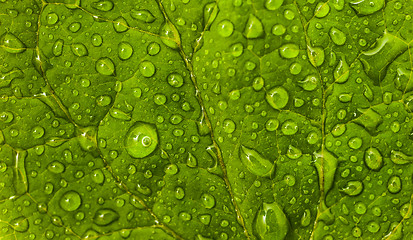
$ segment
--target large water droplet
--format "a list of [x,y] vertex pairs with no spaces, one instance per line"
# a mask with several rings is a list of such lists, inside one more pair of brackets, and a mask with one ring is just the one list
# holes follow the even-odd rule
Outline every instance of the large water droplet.
[[342,31],[335,27],[331,27],[329,33],[330,37],[335,44],[340,46],[345,44],[346,40],[346,36]]
[[267,9],[271,11],[277,10],[277,9],[281,7],[284,1],[285,0],[266,0],[264,5],[266,9]]
[[356,196],[360,194],[363,191],[364,187],[362,182],[360,181],[349,181],[348,183],[347,181],[347,186],[341,190],[343,192],[350,196]]
[[201,222],[202,223],[205,225],[209,225],[209,224],[211,220],[211,215],[207,214],[202,214],[204,215],[200,215],[199,218],[199,219]]
[[210,209],[214,207],[215,205],[215,197],[212,195],[208,193],[204,193],[203,195],[202,193],[201,200],[202,202],[205,207],[205,208]]
[[137,158],[142,158],[147,156],[151,154],[156,148],[158,144],[158,135],[155,126],[151,124],[142,122],[136,122],[134,126],[131,127],[126,137],[125,142],[125,147],[130,156]]
[[299,149],[291,145],[289,145],[289,147],[287,151],[287,156],[291,159],[297,159],[302,156],[302,151]]
[[369,15],[374,13],[380,10],[384,7],[385,3],[385,0],[361,0],[359,1],[355,1],[350,3],[350,6],[355,10],[357,14],[362,15]]
[[118,55],[121,60],[125,60],[129,59],[132,55],[134,50],[133,49],[133,48],[129,43],[125,42],[120,42],[118,46]]
[[320,81],[319,82],[319,77],[316,75],[312,74],[307,76],[306,77],[303,81],[300,81],[298,82],[300,87],[307,91],[313,91],[317,88]]
[[266,99],[270,106],[278,110],[284,108],[287,104],[289,99],[289,95],[285,88],[281,87],[276,87],[268,91],[266,95]]
[[230,134],[231,133],[235,131],[236,127],[236,126],[233,120],[229,119],[225,119],[223,122],[223,128],[225,132]]
[[162,42],[167,46],[173,49],[177,49],[180,45],[181,43],[180,36],[178,31],[175,27],[174,25],[170,24],[168,22],[164,24],[161,29],[160,34]]
[[206,28],[212,24],[212,23],[215,19],[219,11],[218,4],[215,2],[211,2],[207,4],[206,4],[204,8],[203,14],[204,20],[204,24],[205,28]]
[[138,10],[132,9],[130,13],[130,16],[134,19],[147,23],[151,23],[155,21],[156,19],[150,11],[144,9],[142,10]]
[[391,150],[391,154],[390,158],[393,163],[400,165],[411,163],[413,163],[413,156],[409,156],[405,154],[404,153],[399,151]]
[[37,126],[32,129],[32,134],[33,138],[39,139],[40,138],[44,135],[45,131],[43,127],[39,126]]
[[371,147],[367,149],[366,148],[364,155],[364,159],[365,163],[369,169],[376,171],[380,170],[380,169],[383,165],[383,159],[381,154],[377,148]]
[[348,144],[349,147],[356,150],[360,148],[361,147],[363,142],[361,138],[357,137],[352,137],[354,138],[349,139]]
[[188,156],[186,163],[188,167],[189,167],[193,168],[197,166],[197,160],[195,156],[193,154],[189,153]]
[[82,200],[79,193],[78,193],[74,191],[69,191],[62,195],[62,196],[59,202],[60,206],[63,210],[71,212],[76,210],[81,206]]
[[280,47],[279,52],[282,57],[288,59],[297,57],[299,53],[299,49],[298,45],[290,43],[289,43]]
[[113,21],[113,26],[116,32],[121,33],[127,31],[129,29],[129,25],[125,18],[121,17],[119,17],[114,20]]
[[152,56],[153,56],[157,55],[160,51],[160,46],[157,42],[153,42],[149,44],[148,43],[147,49],[147,53]]
[[102,57],[104,58],[101,58],[96,61],[95,68],[97,72],[103,75],[109,76],[111,75],[116,75],[115,66],[113,62],[110,58],[106,57]]
[[243,33],[246,38],[251,39],[262,37],[264,34],[264,28],[262,23],[260,19],[258,19],[255,15],[251,14],[250,14]]
[[103,41],[102,36],[97,33],[96,33],[92,35],[91,40],[93,46],[98,47],[102,45]]
[[103,0],[96,2],[92,2],[91,4],[92,8],[105,12],[112,10],[114,6],[113,2],[109,0]]
[[330,10],[330,6],[329,6],[328,2],[319,2],[316,7],[314,11],[314,13],[315,17],[319,18],[323,18],[323,17],[327,16]]
[[309,225],[310,225],[311,221],[311,213],[309,209],[305,209],[305,211],[304,211],[302,216],[301,219],[300,224],[301,222],[301,226],[306,227]]
[[102,184],[104,182],[105,178],[105,176],[102,170],[100,169],[97,169],[93,170],[91,174],[91,178],[94,182],[98,184]]
[[309,44],[307,47],[307,54],[311,64],[315,67],[321,66],[324,62],[325,56],[324,51],[322,48],[318,47],[311,47]]
[[11,33],[4,33],[0,38],[1,47],[3,47],[5,51],[9,52],[10,53],[21,53],[25,51],[26,49],[26,48],[22,41],[14,35]]
[[62,55],[63,51],[63,49],[64,41],[61,39],[57,39],[59,40],[56,40],[52,47],[52,49],[53,55],[57,57]]
[[349,77],[349,67],[344,57],[342,57],[335,69],[333,74],[334,76],[335,81],[338,83],[343,83],[347,81]]
[[155,74],[156,68],[155,70],[155,66],[152,62],[148,61],[144,61],[140,63],[139,68],[140,73],[145,77],[151,77]]
[[101,226],[105,226],[110,224],[118,220],[119,218],[119,214],[113,210],[111,209],[99,209],[95,214],[93,220],[95,224]]
[[358,108],[357,111],[361,113],[361,116],[354,120],[354,122],[361,125],[367,129],[370,133],[375,132],[376,129],[378,125],[380,125],[383,121],[383,119],[381,115],[371,108],[368,108],[364,109]]
[[395,194],[401,191],[402,187],[402,182],[399,176],[393,176],[389,178],[388,182],[387,187],[390,193],[391,193]]
[[65,171],[65,167],[61,162],[57,161],[54,161],[50,163],[47,168],[50,172],[57,174],[63,173]]
[[288,220],[285,214],[280,206],[275,202],[271,203],[266,203],[264,202],[262,206],[257,213],[255,218],[253,227],[254,227],[256,233],[261,240],[273,239],[280,240],[284,240],[286,237],[290,229],[290,225]]
[[88,55],[88,51],[85,45],[81,43],[75,43],[71,45],[71,47],[73,54],[79,57],[85,56]]
[[219,35],[223,37],[227,37],[231,36],[234,30],[234,26],[232,22],[228,20],[222,20],[221,22],[217,24],[217,30]]
[[29,222],[27,218],[22,216],[14,219],[10,222],[10,225],[15,231],[20,232],[26,232],[29,228]]
[[177,73],[172,73],[168,75],[167,80],[167,81],[170,86],[178,88],[182,86],[184,82],[184,80],[181,74]]
[[261,156],[258,152],[253,149],[248,148],[242,145],[241,144],[240,153],[240,158],[242,162],[247,168],[250,172],[258,176],[263,177],[271,177],[275,170],[275,166],[272,162],[265,158]]
[[[328,151],[324,149],[320,152],[318,152],[314,153],[315,161],[315,165],[319,176],[319,180],[320,188],[324,189],[324,194],[326,195],[331,188],[334,182],[335,173],[338,165],[338,160],[333,154]],[[324,186],[320,186],[323,182]]]
[[285,135],[290,136],[288,135],[293,135],[298,132],[298,126],[296,122],[292,120],[287,120],[282,124],[281,129],[282,133]]
[[51,12],[47,14],[46,19],[47,24],[52,25],[56,24],[58,22],[59,18],[57,14],[53,12]]

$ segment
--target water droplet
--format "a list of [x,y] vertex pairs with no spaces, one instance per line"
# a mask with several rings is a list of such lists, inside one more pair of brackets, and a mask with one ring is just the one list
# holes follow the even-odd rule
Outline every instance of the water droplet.
[[413,162],[413,156],[409,156],[405,154],[404,153],[399,151],[391,150],[391,154],[390,158],[393,163],[400,165],[411,163]]
[[108,0],[103,0],[96,2],[92,2],[91,4],[92,8],[105,12],[112,10],[114,6],[113,2]]
[[261,77],[255,77],[253,81],[253,82],[252,86],[255,91],[260,91],[264,86],[264,79]]
[[52,49],[53,55],[57,57],[62,55],[63,51],[63,49],[64,41],[61,39],[57,39],[59,40],[56,40],[52,47]]
[[151,154],[156,148],[158,144],[158,135],[155,126],[151,124],[142,122],[136,122],[134,126],[131,127],[126,137],[125,143],[125,147],[130,156],[137,158],[142,158],[147,156]]
[[139,68],[140,73],[145,77],[151,77],[155,74],[156,68],[155,70],[155,66],[152,62],[148,61],[144,61],[140,63]]
[[197,160],[195,156],[193,154],[189,153],[188,156],[186,163],[188,167],[189,167],[193,168],[197,166]]
[[358,214],[362,215],[366,213],[367,209],[366,205],[362,202],[357,202],[355,205],[355,212]]
[[287,175],[284,176],[284,180],[287,185],[291,187],[295,185],[296,181],[295,177],[292,175],[287,174]]
[[350,2],[350,6],[355,10],[358,15],[369,15],[374,13],[380,10],[384,7],[385,3],[385,0],[360,0],[362,1],[358,1]]
[[176,199],[180,200],[184,198],[185,194],[185,193],[184,189],[180,187],[176,187],[175,190],[175,195]]
[[381,115],[371,108],[362,109],[358,108],[357,110],[361,113],[361,116],[354,120],[354,122],[361,125],[367,129],[368,131],[372,133],[373,132],[376,130],[377,126],[381,124],[383,120]]
[[265,126],[266,130],[271,132],[272,131],[278,130],[277,129],[279,125],[279,120],[271,118],[266,121]]
[[291,159],[297,159],[302,156],[302,151],[299,149],[291,145],[289,145],[289,147],[287,151],[287,156]]
[[63,173],[65,171],[65,167],[61,162],[57,161],[54,161],[50,163],[47,168],[48,168],[49,171],[53,173],[58,174]]
[[374,98],[374,94],[371,88],[366,84],[364,84],[363,87],[363,94],[367,99],[367,100],[371,102],[371,100],[372,102]]
[[264,5],[266,9],[272,11],[276,10],[281,7],[284,1],[285,0],[266,0]]
[[111,108],[109,111],[110,116],[112,116],[114,118],[122,120],[127,120],[128,122],[131,118],[132,117],[128,114],[119,109],[115,108]]
[[144,9],[142,10],[138,10],[132,9],[130,15],[132,18],[146,23],[151,23],[155,21],[156,19],[150,11]]
[[125,18],[121,17],[119,17],[114,20],[113,21],[113,26],[116,32],[121,33],[127,31],[129,29],[129,25]]
[[52,25],[56,24],[58,22],[59,18],[57,14],[52,12],[50,13],[48,13],[46,17],[47,24]]
[[178,49],[181,43],[180,36],[178,31],[175,27],[174,25],[170,24],[167,22],[162,26],[160,34],[162,42],[167,46],[173,49]]
[[164,171],[165,173],[171,175],[176,175],[174,174],[178,173],[179,170],[176,164],[171,164],[167,166]]
[[361,138],[357,137],[352,137],[354,138],[350,138],[348,142],[348,146],[353,149],[357,150],[358,149],[362,146],[362,142],[363,143]]
[[310,225],[311,221],[311,213],[309,209],[305,209],[301,218],[301,226],[306,227]]
[[190,214],[186,212],[180,212],[179,214],[179,218],[184,221],[190,221],[192,218],[191,214]]
[[314,13],[315,17],[319,18],[323,18],[323,17],[327,16],[330,10],[330,6],[329,6],[328,2],[319,2],[316,7]]
[[375,171],[379,171],[380,169],[383,165],[383,159],[381,154],[377,148],[371,147],[367,149],[366,148],[364,155],[365,164],[366,164],[368,168]]
[[347,103],[352,101],[353,93],[342,93],[344,94],[340,94],[338,97],[338,100],[343,103]]
[[250,172],[258,176],[263,177],[271,177],[275,170],[275,166],[272,162],[265,158],[261,156],[258,152],[253,149],[248,148],[242,145],[241,144],[240,153],[240,157],[242,162],[247,168]]
[[270,106],[278,110],[284,108],[287,104],[289,99],[289,95],[285,88],[281,87],[275,87],[267,92],[266,97],[267,102],[271,105]]
[[97,33],[96,33],[92,35],[91,40],[93,46],[98,47],[102,45],[103,41],[102,36]]
[[342,57],[335,69],[333,74],[334,76],[335,81],[338,83],[344,83],[348,80],[349,76],[349,67],[344,57]]
[[258,19],[255,15],[251,14],[250,14],[243,33],[246,38],[251,39],[262,37],[264,34],[264,28],[262,23],[260,19]]
[[352,229],[352,233],[353,237],[358,238],[360,238],[362,235],[362,231],[359,227],[355,227]]
[[205,28],[206,28],[212,24],[216,17],[219,11],[218,5],[216,2],[212,2],[207,4],[206,4],[203,11],[203,17],[204,23],[203,21]]
[[311,64],[315,67],[321,66],[324,62],[325,56],[324,51],[322,48],[318,47],[311,47],[309,44],[307,47],[307,54]]
[[230,133],[229,134],[234,132],[236,128],[235,122],[230,119],[225,119],[223,122],[223,128],[226,133]]
[[406,203],[402,205],[400,209],[400,215],[405,219],[409,219],[412,215],[412,208],[410,203]]
[[113,62],[110,58],[106,57],[102,57],[104,58],[101,58],[96,61],[95,68],[97,72],[103,75],[109,76],[111,75],[115,75],[115,66]]
[[205,207],[205,208],[210,209],[214,207],[215,205],[215,199],[213,195],[212,197],[212,195],[208,193],[204,193],[203,195],[202,193],[201,200],[202,202]]
[[339,11],[343,10],[345,4],[345,0],[332,0],[331,2],[336,10]]
[[228,20],[222,20],[221,22],[217,24],[217,30],[219,35],[226,38],[227,37],[231,36],[234,30],[234,26],[232,22]]
[[60,206],[63,210],[71,212],[76,210],[81,206],[82,200],[79,194],[80,193],[78,193],[74,191],[69,191],[62,195],[62,196],[59,203],[60,203]]
[[233,55],[231,56],[237,57],[241,56],[243,52],[244,48],[242,44],[243,43],[236,43],[230,46],[230,53]]
[[286,28],[281,24],[276,24],[272,27],[272,31],[271,31],[273,35],[277,36],[281,36],[282,35],[286,32]]
[[81,23],[77,22],[74,22],[68,26],[68,28],[71,32],[75,33],[79,31],[81,27]]
[[356,196],[360,194],[363,190],[364,189],[363,184],[362,182],[358,181],[349,181],[348,183],[347,181],[347,186],[341,190],[341,191],[350,196]]
[[110,224],[118,220],[119,218],[119,214],[113,210],[111,209],[100,209],[98,210],[97,210],[94,216],[93,220],[95,224],[101,226],[105,226]]
[[154,42],[153,42],[149,44],[148,43],[147,49],[147,53],[152,56],[153,56],[157,55],[160,51],[160,45],[158,43]]
[[280,206],[275,202],[271,203],[266,203],[264,202],[262,206],[257,213],[253,226],[258,237],[263,240],[270,239],[284,240],[286,237],[290,229],[290,225],[288,220],[285,214]]
[[161,94],[155,94],[154,98],[154,102],[158,105],[162,105],[166,103],[166,99],[167,100],[165,95]]
[[202,223],[205,225],[209,225],[209,224],[211,220],[211,215],[207,214],[202,214],[204,215],[200,215],[199,218],[199,219],[201,222]]
[[293,135],[298,132],[298,126],[296,122],[292,120],[287,120],[282,124],[281,129],[282,133],[285,135]]
[[37,126],[32,129],[32,134],[33,138],[37,138],[36,139],[40,138],[44,135],[45,131],[43,127],[39,126]]
[[370,221],[367,225],[367,230],[372,233],[376,233],[380,230],[380,226],[377,222],[373,221]]
[[75,43],[71,45],[71,47],[73,54],[79,57],[85,56],[89,54],[88,53],[87,49],[85,45],[81,43]]
[[334,182],[334,178],[335,174],[338,164],[338,160],[333,154],[328,151],[324,149],[323,151],[314,153],[315,161],[315,165],[319,176],[319,180],[320,186],[323,182],[324,184],[323,188],[324,190],[324,194],[326,195],[331,188]]
[[133,48],[129,43],[125,42],[120,42],[118,46],[118,55],[121,60],[125,60],[129,59],[132,55],[134,50],[133,49]]
[[29,228],[29,223],[28,219],[22,216],[21,216],[14,219],[10,222],[10,225],[15,231],[20,232],[26,232]]
[[168,82],[170,86],[178,88],[182,86],[184,82],[184,80],[181,74],[177,73],[173,73],[169,74],[167,78],[167,82]]
[[0,38],[1,47],[3,47],[5,51],[9,52],[10,53],[21,53],[25,51],[26,49],[26,47],[21,40],[14,35],[10,33],[4,33]]
[[300,50],[299,49],[298,45],[290,43],[286,44],[284,44],[284,45],[280,47],[279,52],[281,56],[282,57],[288,59],[294,58],[298,56]]
[[96,104],[99,106],[104,107],[109,105],[112,101],[111,97],[107,95],[102,95],[96,98]]
[[329,33],[331,39],[335,44],[340,46],[345,44],[346,40],[346,36],[342,31],[335,27],[331,27]]
[[311,74],[313,75],[309,75],[302,81],[300,81],[298,82],[300,87],[307,91],[312,91],[316,89],[317,88],[320,81],[318,76]]
[[402,182],[399,176],[393,176],[389,178],[388,182],[387,187],[390,193],[391,193],[395,194],[401,191],[402,187]]
[[91,174],[91,178],[94,182],[98,184],[102,184],[104,182],[105,178],[105,176],[102,170],[100,169],[97,169],[93,170]]

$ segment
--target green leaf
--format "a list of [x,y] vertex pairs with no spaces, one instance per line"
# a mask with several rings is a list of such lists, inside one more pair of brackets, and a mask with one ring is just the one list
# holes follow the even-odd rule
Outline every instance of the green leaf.
[[412,217],[413,207],[413,91],[412,27],[413,2],[409,0],[314,1],[288,0],[228,0],[224,1],[172,0],[115,1],[111,0],[1,0],[0,8],[0,239],[269,239],[273,240],[302,239],[413,239]]

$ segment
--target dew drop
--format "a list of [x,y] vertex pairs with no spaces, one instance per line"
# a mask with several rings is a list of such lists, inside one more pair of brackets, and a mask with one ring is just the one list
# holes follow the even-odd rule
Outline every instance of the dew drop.
[[285,0],[266,0],[264,5],[266,9],[272,11],[276,10],[281,7],[284,1]]
[[182,86],[184,82],[184,80],[181,74],[177,73],[172,73],[168,75],[167,80],[167,81],[170,86],[178,88]]
[[344,83],[348,80],[350,72],[349,71],[349,67],[344,57],[342,57],[335,69],[333,74],[334,76],[335,81],[338,83]]
[[48,13],[46,17],[47,24],[52,25],[56,24],[58,22],[59,18],[57,14],[52,12],[50,13]]
[[287,120],[282,124],[281,129],[282,133],[285,135],[293,135],[298,132],[298,126],[296,122],[292,120]]
[[232,22],[228,20],[223,20],[217,25],[218,29],[218,34],[221,36],[226,38],[227,37],[231,36],[234,30],[234,26]]
[[105,176],[102,170],[100,169],[96,169],[92,171],[91,176],[92,181],[98,184],[102,184],[104,182],[105,178]]
[[39,139],[40,138],[43,136],[44,136],[45,131],[43,127],[39,126],[37,126],[32,129],[32,134],[33,138]]
[[281,87],[275,87],[267,92],[266,96],[266,100],[270,105],[273,108],[278,110],[284,108],[287,104],[289,99],[289,95],[285,88]]
[[5,51],[9,52],[10,53],[21,53],[25,51],[26,49],[26,47],[21,40],[11,33],[4,33],[0,38],[1,47],[3,47]]
[[147,53],[152,56],[153,56],[157,55],[160,51],[160,45],[156,42],[150,42],[152,43],[148,44],[147,49]]
[[333,28],[330,28],[329,35],[331,39],[336,45],[341,46],[345,44],[346,40],[346,36],[342,31],[335,27],[331,27]]
[[145,77],[151,77],[155,74],[156,68],[155,70],[155,66],[152,62],[148,61],[144,61],[140,63],[139,68],[140,73]]
[[63,51],[63,49],[64,41],[61,39],[57,39],[59,40],[56,40],[52,47],[52,49],[53,55],[57,57],[62,55]]
[[102,45],[103,41],[102,36],[97,33],[96,33],[92,35],[91,40],[93,46],[98,47]]
[[251,14],[250,14],[243,33],[246,38],[251,39],[262,37],[264,34],[264,28],[262,23],[260,19],[258,19],[255,15]]
[[347,181],[347,186],[341,190],[341,191],[350,196],[356,196],[360,194],[363,190],[364,189],[363,184],[362,182],[358,181],[349,181],[348,183]]
[[241,144],[240,153],[240,157],[242,162],[247,168],[250,172],[258,176],[263,177],[269,177],[273,174],[275,170],[275,166],[272,162],[265,158],[261,156],[258,152],[253,149],[248,148],[242,145]]
[[263,240],[270,239],[284,240],[286,237],[290,229],[290,225],[288,220],[284,212],[280,206],[276,202],[270,203],[265,203],[265,201],[258,211],[253,224],[255,231],[259,238]]
[[160,33],[161,39],[164,44],[169,47],[173,49],[178,49],[181,43],[180,36],[177,29],[172,24],[166,23],[162,26]]
[[381,154],[377,148],[371,147],[367,149],[366,148],[364,155],[364,159],[365,163],[369,169],[376,171],[379,171],[380,169],[383,165],[383,159]]
[[75,191],[69,191],[62,195],[62,196],[59,202],[61,208],[66,211],[70,211],[69,212],[77,210],[81,205],[82,201],[80,195],[80,194]]
[[236,126],[233,120],[229,119],[225,119],[223,122],[223,128],[225,132],[229,134],[234,132],[236,128]]
[[156,148],[158,144],[158,135],[156,130],[155,125],[147,123],[141,122],[136,122],[130,129],[126,137],[125,142],[125,147],[129,155],[135,158],[143,158],[151,154]]
[[26,232],[29,228],[29,223],[28,219],[22,216],[14,219],[10,222],[10,225],[15,231],[20,232]]
[[57,161],[54,161],[50,163],[47,168],[48,168],[49,171],[53,173],[58,174],[63,173],[65,171],[65,167],[61,162]]
[[130,13],[130,16],[134,19],[138,20],[145,23],[151,23],[155,21],[156,19],[150,11],[146,10],[145,9],[141,10],[132,9]]
[[112,1],[108,0],[103,0],[96,2],[92,2],[91,4],[92,8],[105,12],[111,11],[113,9],[114,5]]
[[129,26],[129,25],[125,18],[121,17],[119,17],[114,20],[113,21],[113,26],[116,32],[120,33],[125,32],[128,30]]
[[389,178],[387,186],[389,192],[395,194],[401,191],[402,187],[402,182],[399,176],[393,176]]
[[319,2],[316,7],[314,13],[315,17],[319,18],[323,18],[323,17],[327,16],[330,10],[330,6],[329,6],[328,2]]
[[80,57],[88,55],[88,51],[85,45],[81,43],[75,43],[71,45],[71,48],[74,55]]
[[318,76],[311,74],[313,75],[309,75],[303,80],[298,82],[300,87],[307,91],[313,91],[317,88],[320,81]]
[[289,59],[297,57],[299,53],[299,49],[298,45],[290,43],[282,45],[279,50],[280,55],[284,58]]
[[125,42],[120,42],[118,46],[118,55],[121,60],[125,60],[129,59],[132,55],[134,50],[133,49],[133,48],[129,43]]
[[113,210],[111,209],[101,209],[97,210],[94,216],[93,220],[96,225],[102,226],[106,226],[118,220],[119,218],[119,214]]
[[101,58],[96,61],[95,68],[97,72],[103,75],[109,76],[111,75],[115,75],[115,66],[113,62],[110,58],[106,57],[102,57],[104,58]]
[[201,198],[201,202],[202,202],[205,208],[210,209],[214,207],[215,205],[215,197],[208,193],[203,193],[205,194],[202,194]]
[[350,139],[349,138],[348,145],[349,147],[356,150],[360,148],[362,145],[362,139],[358,137],[354,137]]

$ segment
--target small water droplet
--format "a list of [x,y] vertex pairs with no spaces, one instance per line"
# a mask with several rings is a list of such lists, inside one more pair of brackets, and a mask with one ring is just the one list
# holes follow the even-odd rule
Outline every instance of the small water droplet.
[[129,25],[125,18],[121,17],[119,17],[114,20],[113,21],[113,26],[116,32],[120,33],[125,32],[129,29]]
[[43,136],[44,136],[45,131],[43,127],[39,126],[37,126],[32,129],[32,134],[33,138],[39,139],[40,138]]
[[118,55],[121,60],[125,60],[129,59],[132,55],[134,51],[132,46],[129,43],[125,42],[120,42],[118,46]]
[[338,83],[344,83],[348,80],[350,72],[349,67],[344,57],[342,57],[335,69],[333,74],[334,76],[335,81]]
[[262,37],[264,34],[264,28],[262,23],[260,19],[258,19],[255,15],[251,14],[250,14],[243,33],[246,38],[251,39]]
[[148,61],[144,61],[140,63],[139,68],[140,73],[145,77],[151,77],[155,74],[156,68],[155,70],[155,66],[152,62]]
[[52,49],[53,55],[57,57],[62,55],[63,51],[63,49],[64,41],[61,39],[57,39],[59,40],[56,40],[52,47]]
[[230,133],[229,134],[234,132],[236,128],[235,122],[230,119],[225,119],[223,122],[223,128],[226,133]]
[[275,170],[275,165],[270,161],[262,156],[258,152],[253,149],[248,148],[242,145],[241,144],[240,153],[240,157],[242,162],[247,168],[250,172],[258,176],[263,177],[271,177]]
[[59,18],[57,14],[52,12],[50,13],[48,13],[46,17],[47,24],[52,25],[56,24],[58,22]]
[[298,132],[298,126],[296,122],[292,120],[287,120],[282,124],[281,129],[282,133],[285,135],[293,135]]
[[182,86],[184,82],[184,80],[181,74],[177,73],[172,73],[168,75],[167,80],[167,81],[170,86],[178,88]]
[[92,2],[91,4],[92,8],[105,12],[111,11],[113,9],[114,5],[112,1],[106,0],[102,0],[97,2]]
[[234,30],[234,26],[232,22],[228,20],[222,20],[221,22],[217,24],[217,30],[219,35],[226,38],[227,37],[231,36]]
[[323,17],[327,16],[330,10],[330,6],[329,6],[328,2],[319,2],[316,7],[314,11],[314,13],[315,17],[319,18],[323,18]]
[[267,92],[266,97],[267,102],[269,103],[271,107],[278,110],[284,108],[287,104],[289,99],[289,95],[285,88],[281,87],[275,87]]
[[281,56],[282,57],[288,59],[294,58],[298,56],[300,50],[299,49],[298,45],[290,43],[286,44],[284,44],[284,45],[280,47],[279,52]]
[[383,165],[383,159],[381,154],[377,148],[371,147],[367,149],[366,148],[364,155],[364,159],[365,163],[369,169],[376,171],[379,171],[380,169]]
[[81,43],[75,43],[71,45],[71,47],[73,54],[79,57],[85,56],[88,55],[88,51],[85,45]]
[[145,9],[138,10],[132,9],[130,13],[130,16],[134,19],[147,23],[151,23],[155,21],[156,19],[151,12]]
[[49,171],[53,173],[58,174],[63,173],[65,171],[65,167],[61,162],[57,161],[54,161],[50,163],[47,168],[48,168]]
[[402,182],[399,176],[393,176],[389,178],[388,182],[387,187],[390,193],[391,193],[395,194],[401,191],[402,187]]
[[331,27],[333,28],[330,28],[329,35],[331,39],[333,42],[334,43],[339,46],[344,45],[346,41],[346,36],[342,31],[335,27]]
[[360,181],[349,181],[348,183],[347,181],[347,186],[341,190],[341,191],[350,196],[356,196],[360,194],[363,191],[364,187],[362,182]]
[[285,0],[266,0],[264,5],[266,9],[272,11],[276,10],[281,7],[284,1]]
[[102,45],[103,41],[103,40],[100,34],[96,33],[92,35],[91,40],[93,46],[98,47]]
[[96,169],[92,171],[91,176],[92,180],[96,183],[98,184],[102,184],[104,181],[105,180],[105,176],[102,170],[100,169]]
[[201,200],[205,208],[210,209],[214,207],[215,205],[215,197],[208,193],[204,193],[203,195],[202,193]]

